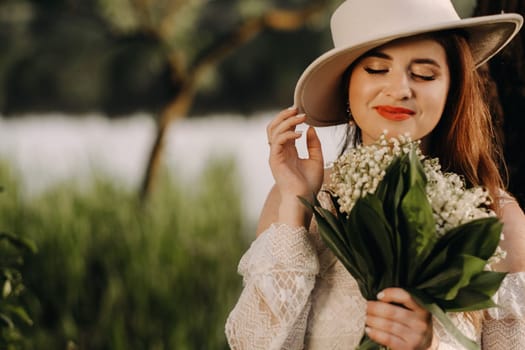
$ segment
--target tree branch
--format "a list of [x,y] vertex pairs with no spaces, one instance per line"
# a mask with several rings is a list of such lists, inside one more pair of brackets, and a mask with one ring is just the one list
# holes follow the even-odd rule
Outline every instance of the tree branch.
[[[160,161],[164,148],[166,133],[170,125],[175,119],[184,117],[191,105],[196,90],[196,86],[201,74],[209,67],[215,65],[236,49],[249,41],[262,31],[266,29],[285,30],[294,30],[300,28],[315,15],[321,12],[328,4],[329,0],[319,0],[307,7],[297,10],[272,10],[257,18],[249,19],[227,35],[216,41],[197,58],[189,70],[180,72],[180,61],[176,54],[170,55],[170,64],[181,85],[179,93],[163,110],[159,119],[157,133],[153,147],[151,151],[144,177],[140,194],[143,203],[152,190],[157,173],[160,166]],[[178,75],[185,73],[182,77]]]
[[329,1],[325,0],[318,0],[309,6],[301,9],[295,10],[274,9],[258,17],[249,19],[229,33],[213,43],[199,55],[190,68],[189,76],[198,78],[202,71],[222,60],[236,49],[251,40],[258,34],[266,29],[271,29],[285,31],[290,31],[295,30],[301,27],[328,6]]

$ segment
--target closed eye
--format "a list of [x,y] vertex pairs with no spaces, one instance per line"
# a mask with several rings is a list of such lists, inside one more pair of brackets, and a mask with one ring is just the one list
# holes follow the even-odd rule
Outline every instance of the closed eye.
[[390,70],[388,69],[376,69],[368,67],[365,67],[364,69],[367,73],[372,74],[383,74],[388,72]]
[[432,81],[436,79],[435,75],[424,75],[413,73],[411,73],[411,74],[413,78],[422,80],[427,81]]

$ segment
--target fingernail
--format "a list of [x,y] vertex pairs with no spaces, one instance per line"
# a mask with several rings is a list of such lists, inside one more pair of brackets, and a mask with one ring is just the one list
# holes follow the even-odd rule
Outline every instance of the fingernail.
[[305,113],[301,113],[295,116],[298,118],[300,118],[305,117]]
[[288,107],[288,110],[294,110],[297,108],[295,106],[292,106]]
[[368,333],[370,332],[370,328],[369,327],[365,327],[365,333],[369,334]]
[[377,299],[379,300],[383,299],[384,295],[384,292],[382,291],[377,294]]

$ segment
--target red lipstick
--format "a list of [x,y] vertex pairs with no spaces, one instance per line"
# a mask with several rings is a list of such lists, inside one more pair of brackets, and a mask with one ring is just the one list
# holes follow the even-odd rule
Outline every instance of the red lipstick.
[[394,121],[402,121],[407,119],[414,115],[415,111],[406,108],[393,106],[387,106],[379,106],[375,107],[376,111],[383,117],[386,119]]

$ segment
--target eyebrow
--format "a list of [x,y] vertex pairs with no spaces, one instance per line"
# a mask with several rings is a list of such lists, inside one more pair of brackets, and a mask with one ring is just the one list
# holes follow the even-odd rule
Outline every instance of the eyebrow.
[[[362,59],[370,57],[374,57],[383,59],[392,60],[394,59],[389,55],[383,52],[379,51],[371,51],[369,52],[364,54],[362,58]],[[441,66],[438,62],[433,59],[429,58],[417,58],[413,60],[412,59],[412,63],[421,64],[428,64],[433,65],[439,68],[441,68]]]

